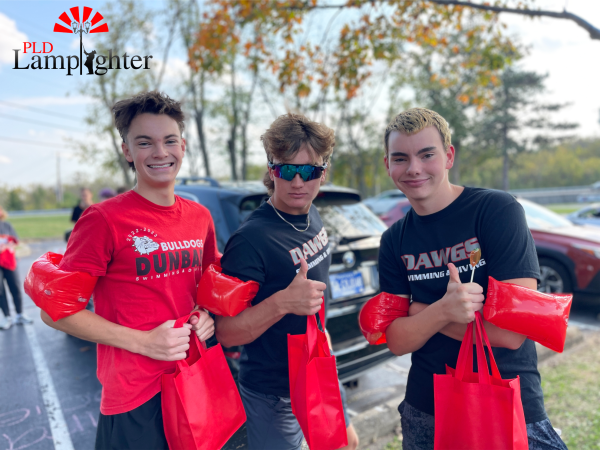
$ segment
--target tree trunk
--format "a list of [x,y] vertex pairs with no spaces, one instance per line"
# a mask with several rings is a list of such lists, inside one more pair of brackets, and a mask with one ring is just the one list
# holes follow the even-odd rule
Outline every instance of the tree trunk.
[[123,181],[127,187],[132,187],[131,175],[128,161],[125,158],[120,147],[117,142],[115,134],[114,127],[111,127],[109,132],[110,132],[111,139],[116,156],[123,175]]
[[200,148],[202,154],[206,177],[211,177],[210,161],[208,156],[208,152],[206,146],[206,138],[204,128],[204,120],[205,104],[204,91],[205,75],[202,71],[199,78],[200,79],[199,94],[200,96],[198,105],[196,86],[194,82],[193,75],[190,81],[190,87],[193,99],[194,117],[197,129]]
[[238,122],[237,100],[236,96],[235,73],[235,59],[232,63],[231,80],[231,95],[232,119],[230,125],[230,137],[227,142],[230,159],[231,169],[231,178],[234,182],[238,180],[236,151],[236,145]]

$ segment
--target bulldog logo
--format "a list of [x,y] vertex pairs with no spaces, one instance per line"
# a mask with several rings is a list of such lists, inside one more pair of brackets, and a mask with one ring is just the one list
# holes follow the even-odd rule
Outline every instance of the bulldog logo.
[[139,252],[141,255],[148,254],[158,249],[159,245],[150,238],[146,236],[142,237],[134,236],[133,239],[134,242],[133,247],[135,247],[135,251]]

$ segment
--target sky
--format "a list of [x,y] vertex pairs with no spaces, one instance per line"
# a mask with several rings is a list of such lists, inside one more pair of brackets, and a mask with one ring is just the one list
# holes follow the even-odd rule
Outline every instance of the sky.
[[[75,141],[87,142],[91,137],[83,119],[92,100],[81,92],[81,82],[85,75],[66,76],[66,70],[13,70],[15,56],[14,49],[20,49],[20,66],[31,63],[30,54],[23,55],[24,42],[36,42],[38,51],[42,42],[52,42],[54,54],[78,54],[79,41],[73,34],[53,33],[52,29],[60,14],[78,3],[71,1],[14,1],[0,0],[0,186],[18,187],[34,184],[56,185],[58,165],[62,182],[73,182],[75,176],[95,178],[101,172],[97,162],[80,158],[70,142]],[[547,102],[571,103],[557,119],[577,122],[581,125],[577,132],[582,137],[600,137],[600,97],[598,63],[600,52],[600,40],[591,40],[588,33],[571,21],[546,18],[534,20],[520,16],[504,14],[501,19],[508,25],[507,32],[519,38],[529,49],[529,55],[520,63],[522,68],[548,74],[546,85],[548,89]],[[537,4],[543,9],[559,11],[566,7],[568,11],[579,15],[594,25],[600,28],[600,0],[538,0]],[[185,68],[185,56],[175,45],[170,57],[163,88],[168,94]],[[86,1],[83,5],[93,8],[92,18],[96,11],[102,12],[103,1]],[[223,158],[217,155],[217,175],[226,176],[229,171],[218,161]],[[160,0],[145,2],[146,6],[158,9],[163,5]],[[92,49],[94,35],[84,36],[83,43]],[[267,113],[265,118],[265,129],[272,118]],[[259,126],[252,135],[254,140],[260,133]],[[161,64],[157,53],[153,59],[154,63]],[[187,174],[188,168],[185,163],[181,174]],[[159,70],[155,64],[151,70]]]

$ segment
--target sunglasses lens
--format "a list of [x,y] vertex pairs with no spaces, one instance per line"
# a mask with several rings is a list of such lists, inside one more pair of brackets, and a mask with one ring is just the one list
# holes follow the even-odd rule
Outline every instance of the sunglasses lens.
[[316,167],[308,165],[306,165],[298,167],[298,172],[301,176],[304,181],[309,181],[315,178]]
[[280,171],[281,169],[281,173],[280,177],[287,181],[292,181],[293,179],[296,174],[296,167],[292,165],[282,165]]

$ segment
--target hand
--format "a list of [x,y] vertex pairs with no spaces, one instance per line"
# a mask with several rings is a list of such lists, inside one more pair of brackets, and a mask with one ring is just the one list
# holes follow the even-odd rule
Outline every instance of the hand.
[[213,336],[215,330],[214,321],[207,312],[197,306],[193,309],[200,312],[200,318],[196,317],[195,315],[191,316],[190,321],[192,331],[195,331],[200,341],[203,342]]
[[152,330],[144,332],[139,353],[153,359],[165,361],[174,361],[181,360],[186,358],[186,352],[189,348],[189,344],[192,325],[186,322],[182,328],[173,328],[175,321],[170,319]]
[[323,302],[323,293],[326,288],[326,284],[322,282],[307,279],[308,266],[305,260],[302,258],[300,270],[287,288],[281,291],[277,299],[278,305],[281,311],[285,314],[289,313],[304,316],[316,314],[320,309]]
[[475,312],[480,311],[483,307],[483,289],[478,283],[470,283],[462,284],[460,279],[458,269],[451,262],[448,266],[450,277],[446,293],[441,300],[444,306],[446,317],[450,322],[463,323],[471,323],[475,318]]

